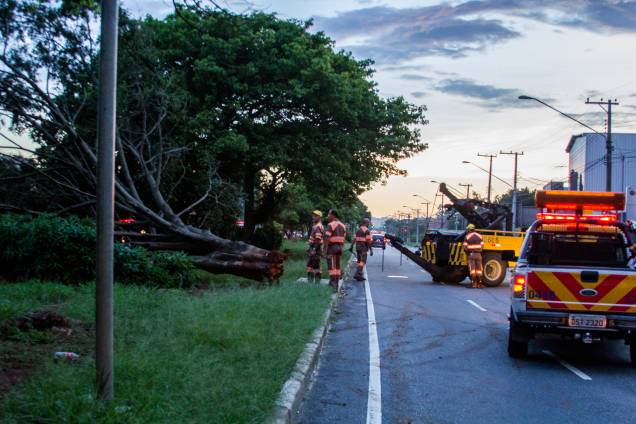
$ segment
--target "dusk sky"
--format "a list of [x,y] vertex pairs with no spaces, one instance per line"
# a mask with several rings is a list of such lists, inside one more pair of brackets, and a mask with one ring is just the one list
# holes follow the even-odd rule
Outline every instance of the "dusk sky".
[[[636,2],[604,0],[488,0],[483,1],[367,0],[256,0],[220,3],[237,12],[255,9],[276,13],[282,18],[314,19],[314,30],[321,30],[335,40],[337,49],[351,50],[358,59],[374,59],[379,92],[383,97],[403,96],[410,101],[427,106],[430,124],[422,128],[422,140],[430,146],[426,151],[399,164],[408,172],[408,177],[393,178],[361,196],[375,216],[391,214],[405,205],[418,206],[414,192],[432,200],[436,187],[430,180],[445,181],[451,184],[472,183],[476,191],[485,196],[487,174],[461,161],[468,160],[487,168],[487,159],[478,157],[477,153],[497,153],[501,150],[524,151],[519,164],[520,186],[539,187],[549,180],[565,180],[567,176],[567,157],[565,149],[570,136],[586,129],[537,103],[518,100],[519,94],[527,94],[544,100],[605,132],[604,112],[597,106],[585,105],[585,99],[617,98],[620,104],[615,110],[613,126],[614,132],[636,132]],[[124,0],[123,4],[135,14],[150,14],[160,17],[171,11],[171,2],[164,0]],[[494,162],[494,174],[512,183],[513,161],[511,156],[498,156]],[[507,186],[495,180],[494,193],[504,192]]]

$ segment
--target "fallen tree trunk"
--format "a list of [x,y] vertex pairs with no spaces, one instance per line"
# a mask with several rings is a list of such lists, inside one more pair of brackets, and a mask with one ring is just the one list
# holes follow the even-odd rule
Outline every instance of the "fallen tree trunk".
[[284,270],[283,264],[288,255],[277,251],[269,251],[241,242],[230,241],[213,236],[208,242],[198,233],[194,239],[187,239],[181,235],[153,234],[132,231],[128,230],[115,233],[117,239],[133,246],[141,247],[153,251],[180,251],[189,255],[195,267],[213,273],[227,273],[240,276],[259,281],[274,281],[279,279]]

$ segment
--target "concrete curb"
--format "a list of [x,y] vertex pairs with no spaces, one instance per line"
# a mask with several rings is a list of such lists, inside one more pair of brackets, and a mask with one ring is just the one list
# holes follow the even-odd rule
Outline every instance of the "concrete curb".
[[[265,422],[269,424],[290,424],[294,413],[298,408],[309,384],[313,373],[317,365],[321,350],[330,325],[330,320],[339,298],[338,293],[334,293],[331,298],[331,301],[323,316],[320,326],[316,329],[312,335],[311,341],[307,343],[303,352],[296,363],[290,376],[283,386],[270,416]],[[353,256],[348,262],[346,267],[339,288],[344,287],[344,282],[348,280]]]

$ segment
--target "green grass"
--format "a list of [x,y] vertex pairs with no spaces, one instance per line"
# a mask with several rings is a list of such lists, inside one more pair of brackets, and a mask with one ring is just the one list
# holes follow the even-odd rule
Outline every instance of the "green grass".
[[[46,355],[40,355],[41,364],[27,381],[13,388],[0,403],[0,422],[5,423],[90,423],[94,422],[113,423],[225,423],[262,422],[270,411],[282,385],[287,378],[311,334],[318,324],[330,299],[330,291],[327,287],[293,284],[293,280],[304,274],[302,246],[292,245],[293,251],[281,285],[261,289],[251,288],[215,290],[196,296],[177,290],[156,290],[130,286],[115,286],[115,363],[116,398],[109,406],[94,400],[94,384],[93,335],[78,335],[66,341],[55,340],[46,344]],[[20,315],[28,310],[54,306],[63,315],[92,324],[94,315],[94,286],[67,287],[51,283],[0,284],[0,320]],[[50,358],[55,350],[73,350],[82,354],[83,359],[76,363],[55,362]]]

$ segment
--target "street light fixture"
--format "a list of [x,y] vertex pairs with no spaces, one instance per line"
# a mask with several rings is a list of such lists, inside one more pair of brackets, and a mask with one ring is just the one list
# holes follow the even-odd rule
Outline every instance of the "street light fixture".
[[537,102],[555,111],[565,117],[574,121],[590,130],[595,133],[602,136],[603,138],[607,138],[606,135],[599,132],[593,128],[571,116],[571,115],[565,113],[559,110],[545,102],[537,98],[525,95],[521,95],[517,98],[520,100],[532,100]]

